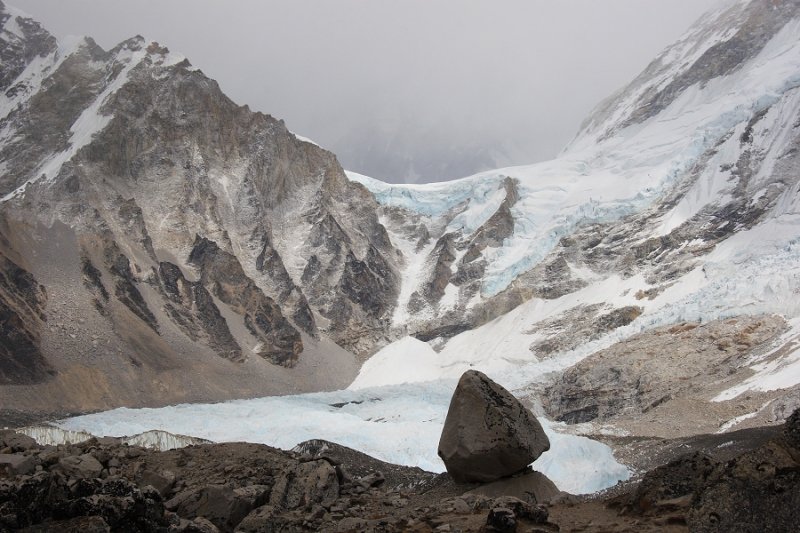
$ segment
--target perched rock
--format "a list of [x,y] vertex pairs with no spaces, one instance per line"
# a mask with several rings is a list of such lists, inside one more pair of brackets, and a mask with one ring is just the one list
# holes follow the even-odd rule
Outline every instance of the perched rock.
[[443,460],[449,474],[458,482],[490,482],[520,471],[549,449],[549,440],[534,415],[506,390],[482,373],[475,371],[466,371],[462,376],[452,397],[439,444],[438,453]]

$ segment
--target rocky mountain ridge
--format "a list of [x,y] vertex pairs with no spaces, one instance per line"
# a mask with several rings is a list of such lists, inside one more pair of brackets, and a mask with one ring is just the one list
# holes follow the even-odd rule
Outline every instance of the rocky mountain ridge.
[[[147,388],[148,373],[192,368],[195,362],[215,367],[198,397],[230,397],[232,384],[215,385],[213,373],[255,373],[267,383],[251,379],[250,394],[346,386],[357,360],[332,342],[362,355],[381,338],[382,324],[393,309],[397,283],[397,256],[376,216],[377,205],[365,188],[346,179],[333,154],[293,135],[281,121],[234,104],[210,80],[184,58],[138,36],[106,52],[88,38],[58,44],[37,22],[2,4],[3,87],[0,192],[2,203],[3,310],[9,334],[3,337],[2,385],[58,382],[72,371],[102,375],[103,381],[132,380]],[[68,409],[102,408],[120,403],[110,396]],[[329,368],[315,376],[310,369],[292,372],[304,352],[312,367]],[[13,409],[12,393],[2,404]],[[227,362],[250,367],[238,370]],[[163,390],[173,401],[180,397]]]

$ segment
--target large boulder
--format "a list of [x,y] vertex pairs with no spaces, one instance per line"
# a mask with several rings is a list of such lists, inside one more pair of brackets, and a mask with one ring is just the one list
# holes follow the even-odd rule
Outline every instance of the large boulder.
[[470,370],[463,374],[453,394],[438,447],[438,453],[444,462],[448,472],[456,482],[490,482],[519,472],[550,448],[549,440],[538,421],[530,411],[505,389],[480,372]]

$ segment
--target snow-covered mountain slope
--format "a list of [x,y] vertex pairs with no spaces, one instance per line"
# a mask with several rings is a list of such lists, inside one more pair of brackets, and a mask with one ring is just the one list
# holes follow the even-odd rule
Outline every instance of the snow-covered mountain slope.
[[[404,307],[425,320],[446,315],[451,309],[467,310],[514,287],[514,282],[542,263],[576,255],[569,269],[560,266],[555,288],[544,280],[526,279],[533,295],[547,297],[562,294],[607,269],[565,241],[591,227],[599,238],[626,228],[626,244],[636,246],[653,239],[676,240],[693,230],[698,239],[693,249],[737,230],[731,226],[718,237],[704,236],[701,225],[716,220],[743,225],[795,213],[796,127],[800,94],[800,29],[796,2],[737,2],[732,8],[708,15],[677,44],[667,49],[622,95],[601,106],[558,160],[531,166],[502,169],[451,182],[425,185],[390,185],[351,173],[350,178],[369,187],[383,207],[383,220],[408,262],[395,321],[404,324]],[[739,62],[718,73],[718,62],[727,61],[740,42],[760,41],[760,48],[746,47]],[[652,111],[653,103],[643,98],[664,84],[673,87],[657,100],[662,109]],[[428,257],[422,277],[415,257],[421,251]],[[419,235],[422,225],[430,236],[426,243]],[[672,80],[684,80],[684,86],[676,87]]]
[[[526,167],[506,168],[447,183],[423,185],[390,185],[350,172],[349,177],[370,189],[381,204],[381,220],[405,258],[398,304],[393,316],[396,329],[420,340],[403,339],[381,351],[364,365],[354,387],[384,385],[408,379],[408,372],[393,372],[405,361],[414,361],[416,381],[456,376],[469,367],[480,367],[538,402],[538,383],[564,379],[561,372],[601,349],[621,348],[636,335],[655,335],[659,327],[688,321],[706,323],[731,317],[778,314],[785,318],[782,335],[770,330],[760,345],[740,350],[728,377],[717,379],[698,400],[707,405],[715,395],[731,399],[723,387],[732,385],[745,409],[755,409],[757,401],[739,397],[744,391],[785,389],[800,383],[796,365],[800,284],[800,224],[800,2],[731,1],[702,18],[679,42],[665,50],[632,84],[600,106],[557,160]],[[703,424],[713,424],[734,412],[717,407]],[[766,397],[782,413],[785,391]],[[553,416],[564,416],[570,406],[549,404]],[[732,336],[742,333],[738,326],[720,327]],[[670,396],[669,376],[663,378],[664,399]],[[589,395],[596,384],[584,382],[582,392]],[[695,386],[706,369],[697,369]]]

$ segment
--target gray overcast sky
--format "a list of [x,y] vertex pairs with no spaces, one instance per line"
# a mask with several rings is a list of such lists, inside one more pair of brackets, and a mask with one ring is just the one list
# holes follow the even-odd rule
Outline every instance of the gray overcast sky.
[[[237,102],[284,119],[290,128],[337,152],[345,167],[394,181],[447,179],[480,169],[483,160],[452,166],[450,159],[466,159],[480,147],[498,152],[497,164],[533,162],[555,156],[576,132],[579,124],[596,103],[632,79],[663,48],[678,38],[700,15],[719,0],[185,0],[5,0],[34,16],[59,38],[69,34],[92,36],[105,49],[139,33],[187,56]],[[433,159],[423,176],[404,176],[407,161]]]

